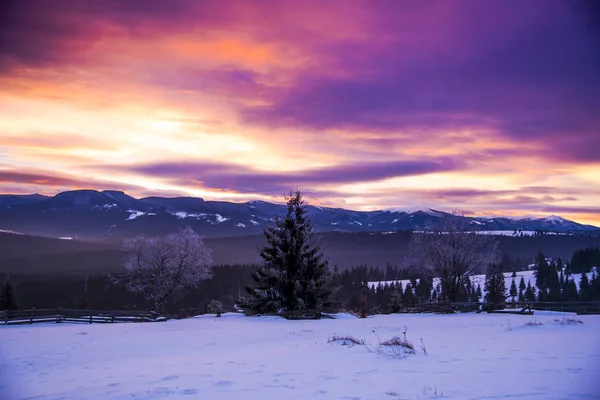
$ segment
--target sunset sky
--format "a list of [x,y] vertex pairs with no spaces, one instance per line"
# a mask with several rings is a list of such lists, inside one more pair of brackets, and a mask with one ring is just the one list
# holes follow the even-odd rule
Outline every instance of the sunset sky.
[[301,188],[311,204],[362,210],[417,206],[475,214],[556,215],[600,226],[600,25],[595,1],[575,0],[485,1],[323,0],[189,1],[163,0],[4,0],[0,12],[0,193],[51,193],[82,188],[123,190],[131,195],[198,196],[210,200],[279,200],[291,189]]

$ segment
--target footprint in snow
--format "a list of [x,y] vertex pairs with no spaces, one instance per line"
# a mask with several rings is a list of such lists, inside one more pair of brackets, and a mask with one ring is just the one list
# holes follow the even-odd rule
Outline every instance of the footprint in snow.
[[226,380],[222,381],[219,381],[214,383],[214,386],[224,387],[228,387],[233,385],[233,382]]
[[163,381],[171,381],[176,380],[180,377],[177,375],[172,375],[164,377],[160,380]]
[[185,395],[193,395],[198,393],[198,390],[194,389],[185,389],[180,391],[180,394]]

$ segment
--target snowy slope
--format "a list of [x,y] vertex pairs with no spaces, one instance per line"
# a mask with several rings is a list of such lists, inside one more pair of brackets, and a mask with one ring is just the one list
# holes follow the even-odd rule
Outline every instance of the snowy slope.
[[[516,272],[517,277],[515,278],[515,282],[518,287],[522,276],[526,285],[530,282],[531,286],[536,288],[536,294],[537,292],[536,280],[533,269],[526,271],[522,271]],[[378,281],[372,281],[368,282],[369,287],[377,287],[379,284],[384,285],[398,282],[402,282],[403,290],[410,281],[411,280],[406,279],[404,280]],[[475,285],[480,284],[482,289],[484,290],[485,274],[480,274],[472,276],[472,281]],[[509,289],[512,281],[512,272],[504,273],[507,290]],[[573,274],[572,277],[574,280],[579,291],[579,286],[581,279],[581,273],[577,274]],[[438,277],[433,279],[434,289],[440,281]],[[590,281],[592,277],[592,273],[588,273],[587,276]],[[417,283],[420,281],[417,278]]]
[[[254,318],[228,314],[221,318],[198,318],[149,324],[69,325],[59,324],[1,328],[0,335],[0,396],[3,400],[32,399],[200,399],[223,400],[256,399],[483,399],[500,398],[545,399],[598,399],[597,377],[600,370],[600,342],[596,339],[600,326],[600,316],[580,316],[581,324],[561,324],[561,314],[543,313],[534,317],[541,326],[526,326],[533,318],[529,316],[485,314],[441,315],[400,315],[378,316],[364,320],[352,318],[314,321],[288,321],[273,317]],[[405,327],[418,352],[403,359],[395,359],[379,354],[374,330],[382,340],[401,334]],[[369,348],[327,343],[333,334],[349,335],[366,340]],[[419,348],[421,337],[429,353],[425,356]]]

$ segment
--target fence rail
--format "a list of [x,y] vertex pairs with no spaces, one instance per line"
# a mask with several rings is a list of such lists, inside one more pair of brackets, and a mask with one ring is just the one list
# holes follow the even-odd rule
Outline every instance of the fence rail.
[[[0,325],[10,325],[44,323],[88,323],[151,322],[166,321],[166,317],[154,312],[127,310],[90,310],[57,308],[57,309],[33,309],[28,310],[0,311]],[[479,302],[429,303],[419,304],[413,307],[402,309],[401,313],[477,312],[504,313],[531,315],[537,310],[544,310],[573,312],[580,315],[587,314],[600,314],[600,301],[576,301],[574,302],[531,302],[483,303]],[[208,312],[205,308],[190,309],[181,310],[177,315],[170,315],[169,318],[185,318]],[[303,313],[290,313],[289,319],[305,319],[316,318],[316,316]]]
[[104,311],[100,310],[64,309],[63,308],[51,309],[32,309],[28,310],[0,311],[0,325],[13,325],[22,324],[45,323],[52,322],[59,323],[63,322],[76,323],[107,323],[130,322],[153,322],[166,320],[157,313],[138,311],[116,310],[108,310]]
[[529,315],[533,314],[537,310],[559,311],[566,312],[573,312],[580,315],[585,314],[600,314],[600,301],[574,301],[572,302],[508,302],[496,303],[474,302],[456,302],[452,303],[436,302],[419,304],[409,308],[406,308],[400,312],[407,313],[446,312],[450,313],[455,312],[470,312],[507,313]]

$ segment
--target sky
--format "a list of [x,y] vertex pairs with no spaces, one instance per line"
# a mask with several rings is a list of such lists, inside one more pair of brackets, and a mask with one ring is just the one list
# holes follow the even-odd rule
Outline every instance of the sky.
[[556,215],[600,226],[600,22],[597,2],[582,0],[481,1],[327,0],[316,1],[260,0],[168,0],[4,0],[0,10],[0,192],[53,194],[66,190],[89,188],[122,190],[131,195],[196,196],[211,200],[244,201],[258,199],[280,202],[289,190],[302,189],[309,204],[365,210],[399,207],[425,207],[474,215]]

